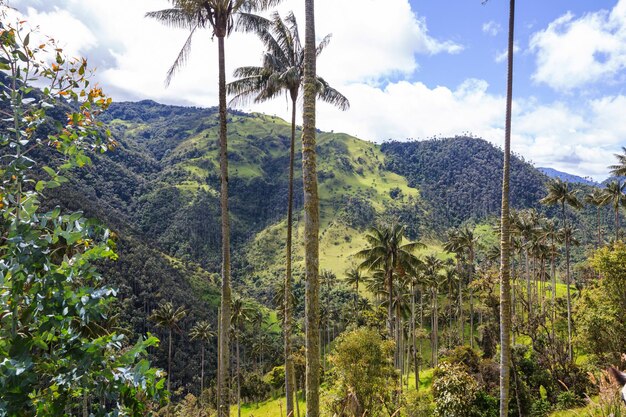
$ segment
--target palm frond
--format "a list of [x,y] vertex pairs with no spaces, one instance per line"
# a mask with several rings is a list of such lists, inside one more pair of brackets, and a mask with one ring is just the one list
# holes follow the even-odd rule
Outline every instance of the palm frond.
[[198,26],[194,26],[191,30],[184,45],[183,46],[174,62],[168,71],[166,75],[165,81],[165,85],[169,86],[173,77],[177,71],[179,71],[181,67],[185,65],[188,59],[191,50],[191,46],[192,38]]
[[159,21],[169,27],[187,29],[192,29],[196,24],[190,14],[186,12],[181,8],[171,8],[155,11],[147,12],[145,16]]
[[343,111],[347,111],[350,107],[350,103],[348,99],[336,90],[329,85],[323,78],[319,77],[317,78],[318,92],[318,97],[325,102],[330,104],[338,108]]

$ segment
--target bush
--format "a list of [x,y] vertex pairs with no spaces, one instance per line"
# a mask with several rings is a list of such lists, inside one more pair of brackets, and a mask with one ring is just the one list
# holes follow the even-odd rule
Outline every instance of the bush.
[[459,364],[443,363],[435,370],[432,389],[435,405],[435,415],[443,417],[467,417],[471,416],[472,408],[477,396],[478,390],[478,385],[475,379],[469,375],[465,366]]
[[391,407],[391,395],[397,384],[397,375],[392,363],[394,348],[394,343],[388,340],[384,340],[376,330],[365,328],[356,328],[358,329],[343,334],[339,337],[334,351],[330,359],[333,366],[332,372],[334,377],[336,397],[330,406],[338,416],[361,416],[367,411],[368,415],[378,415],[381,406],[385,404]]

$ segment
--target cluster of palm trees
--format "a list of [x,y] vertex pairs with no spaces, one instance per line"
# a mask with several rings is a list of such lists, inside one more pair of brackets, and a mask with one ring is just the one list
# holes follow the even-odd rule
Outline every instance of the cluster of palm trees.
[[[228,89],[238,100],[255,95],[256,102],[266,100],[286,92],[291,99],[293,105],[289,192],[289,216],[287,259],[290,267],[291,251],[291,222],[296,100],[303,89],[303,116],[302,159],[305,227],[304,238],[307,288],[306,301],[306,351],[307,417],[319,416],[319,250],[318,245],[319,223],[319,201],[317,189],[315,107],[317,97],[344,108],[348,106],[347,100],[316,75],[316,57],[327,43],[327,37],[320,46],[315,43],[314,0],[305,0],[305,13],[306,23],[304,49],[300,42],[295,17],[291,13],[284,23],[276,13],[270,20],[254,15],[278,4],[281,0],[171,0],[173,8],[147,13],[147,16],[172,26],[189,29],[189,36],[167,75],[166,83],[186,61],[190,52],[192,36],[199,29],[208,28],[218,40],[220,148],[220,191],[222,234],[222,288],[218,332],[218,416],[228,417],[230,408],[230,389],[228,385],[229,363],[229,337],[232,301],[231,295],[230,228],[228,204],[228,183],[227,110],[226,97]],[[267,48],[262,67],[245,67],[235,71],[240,80],[227,87],[225,65],[225,39],[235,28],[256,32]],[[290,297],[286,296],[285,308],[285,341],[287,400],[287,415],[293,415],[290,356]],[[287,269],[285,292],[290,290],[290,268]]]
[[[257,372],[263,373],[266,369],[263,365],[268,357],[275,351],[274,344],[269,335],[270,329],[264,327],[265,317],[261,312],[252,308],[241,296],[235,296],[232,301],[230,338],[234,343],[233,351],[235,366],[233,374],[228,378],[235,381],[238,415],[241,413],[241,353],[240,348],[242,336],[253,327],[256,338],[246,338],[246,343],[252,362],[256,362]],[[152,312],[148,319],[157,327],[166,331],[168,352],[167,361],[167,389],[171,392],[173,341],[174,333],[183,335],[184,331],[180,324],[187,316],[187,310],[182,307],[175,307],[170,301],[160,303]],[[190,340],[199,342],[201,359],[200,368],[200,393],[204,393],[205,385],[205,365],[206,361],[205,350],[217,335],[211,323],[206,320],[200,320],[191,327],[188,333]]]

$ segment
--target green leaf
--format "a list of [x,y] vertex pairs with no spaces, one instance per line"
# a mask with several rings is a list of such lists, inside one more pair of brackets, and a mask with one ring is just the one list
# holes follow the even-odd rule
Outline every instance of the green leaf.
[[51,168],[47,166],[44,166],[42,169],[49,175],[54,178],[55,177],[57,176],[57,173]]
[[41,180],[39,181],[38,181],[35,187],[35,190],[38,192],[40,192],[45,188],[46,184],[47,183]]

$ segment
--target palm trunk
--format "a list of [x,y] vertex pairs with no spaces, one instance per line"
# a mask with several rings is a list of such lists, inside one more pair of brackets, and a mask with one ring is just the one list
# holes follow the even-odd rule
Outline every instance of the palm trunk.
[[237,359],[236,357],[237,363],[237,411],[238,417],[241,417],[241,397],[240,364],[240,349],[238,334],[236,337],[236,353]]
[[171,373],[172,351],[172,332],[171,327],[168,332],[168,340],[169,338],[168,345],[168,371],[167,386],[167,390],[170,394],[171,392]]
[[474,346],[474,309],[473,294],[473,290],[471,286],[473,278],[474,266],[474,258],[473,249],[470,249],[469,254],[469,261],[470,263],[469,268],[470,300],[470,347],[473,348]]
[[510,282],[510,211],[509,206],[510,188],[511,119],[512,115],[513,69],[515,5],[515,0],[510,0],[508,48],[507,93],[506,111],[502,195],[501,226],[501,260],[500,283],[500,337],[501,347],[500,370],[500,417],[508,417],[510,371],[511,353],[511,305]]
[[292,383],[293,379],[293,369],[291,341],[291,324],[292,319],[291,315],[292,277],[292,228],[293,196],[294,170],[295,148],[296,105],[297,92],[295,99],[292,93],[292,117],[290,149],[288,196],[287,230],[286,252],[286,267],[284,303],[284,342],[286,410],[288,416],[293,416],[294,408],[294,391]]
[[566,272],[567,304],[567,310],[568,332],[568,356],[570,361],[573,361],[572,338],[571,300],[570,287],[570,255],[569,240],[569,236],[566,235],[566,239],[565,243],[566,247]]
[[459,329],[460,343],[464,345],[464,327],[463,306],[462,285],[463,285],[462,280],[463,282],[462,276],[459,280]]
[[205,355],[205,350],[204,343],[201,349],[201,380],[200,397],[201,397],[204,390],[204,375]]
[[314,0],[305,0],[305,39],[303,121],[302,154],[304,201],[304,218],[305,222],[304,241],[305,250],[306,298],[306,399],[307,417],[319,417],[320,352],[319,339],[319,202],[317,180],[316,155],[316,99],[317,93]]
[[438,307],[437,291],[433,291],[433,353],[433,366],[436,367],[438,366]]
[[415,331],[416,333],[415,319],[416,321],[415,312],[415,302],[416,294],[415,289],[413,283],[412,285],[411,322],[411,326],[412,348],[412,352],[415,375],[415,380],[416,388],[419,392],[419,369],[417,359],[417,351],[416,338]]
[[231,312],[231,296],[230,279],[231,275],[230,264],[230,227],[228,205],[228,173],[226,104],[225,57],[224,36],[218,35],[219,73],[219,108],[220,130],[220,159],[221,191],[220,195],[221,209],[222,255],[221,313],[220,332],[219,338],[220,348],[218,384],[220,388],[220,396],[218,400],[218,417],[229,417],[230,411],[230,394],[228,385],[230,344],[229,335]]

